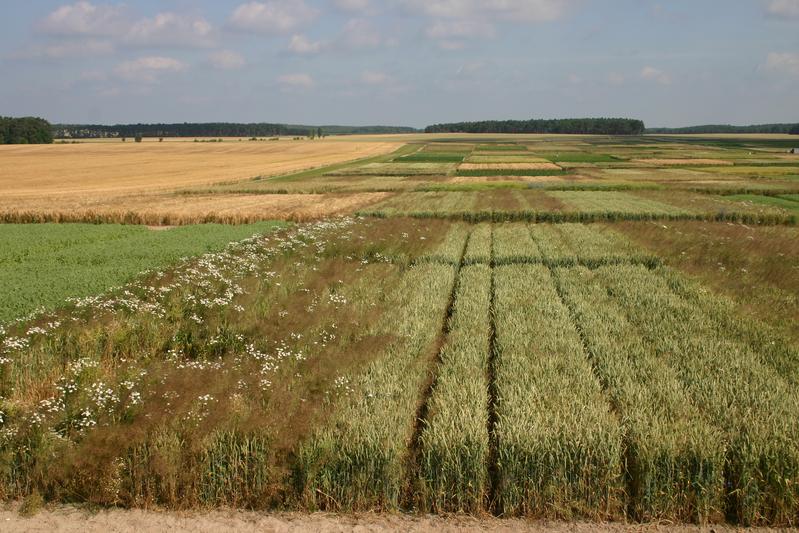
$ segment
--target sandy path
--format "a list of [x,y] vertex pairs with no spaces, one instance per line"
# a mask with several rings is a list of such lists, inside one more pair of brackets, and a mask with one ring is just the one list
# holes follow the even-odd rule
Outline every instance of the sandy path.
[[[28,519],[20,516],[12,504],[0,511],[0,531],[63,532],[122,532],[129,533],[167,531],[171,533],[232,531],[253,532],[277,532],[312,531],[327,533],[348,531],[366,532],[406,531],[411,532],[434,531],[438,533],[473,531],[512,532],[586,533],[591,532],[621,533],[631,531],[670,531],[689,533],[712,530],[695,526],[675,526],[667,524],[638,525],[509,520],[501,520],[490,518],[413,516],[403,515],[337,515],[321,513],[307,514],[272,514],[238,511],[186,512],[159,512],[136,510],[107,510],[91,512],[69,507],[59,507],[43,510]],[[712,531],[719,533],[734,532],[742,529],[725,526],[713,526]],[[749,531],[770,531],[766,529],[750,529]]]

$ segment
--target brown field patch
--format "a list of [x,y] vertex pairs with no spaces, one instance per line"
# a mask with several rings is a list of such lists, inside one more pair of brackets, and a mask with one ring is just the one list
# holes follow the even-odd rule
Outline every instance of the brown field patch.
[[561,167],[553,163],[532,162],[534,163],[463,163],[457,168],[460,170],[561,170]]
[[356,194],[201,194],[194,195],[162,194],[150,194],[110,197],[103,199],[89,199],[66,197],[55,200],[32,197],[20,199],[0,198],[0,222],[98,222],[142,224],[152,226],[169,226],[199,223],[248,223],[263,220],[285,220],[302,221],[349,213],[386,198],[389,193],[360,193]]
[[89,196],[165,190],[252,178],[256,176],[274,176],[387,153],[399,147],[402,143],[353,141],[349,142],[307,141],[263,143],[236,142],[208,143],[123,143],[101,143],[0,146],[0,188],[5,196],[39,196],[43,194]]
[[690,158],[675,158],[671,159],[649,158],[644,159],[633,159],[630,161],[637,163],[643,163],[655,165],[703,165],[726,166],[733,166],[733,162],[724,160],[716,159],[698,158],[694,159]]

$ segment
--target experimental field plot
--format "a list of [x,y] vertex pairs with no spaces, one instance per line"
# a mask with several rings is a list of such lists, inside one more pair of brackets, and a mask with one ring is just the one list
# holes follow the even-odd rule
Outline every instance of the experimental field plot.
[[[403,146],[387,145],[312,166],[210,185],[203,179],[169,191],[65,195],[56,206],[40,198],[58,196],[58,188],[0,202],[1,220],[93,222],[97,225],[4,225],[0,239],[0,410],[0,493],[6,498],[124,507],[205,508],[225,507],[292,511],[456,513],[549,519],[786,526],[799,524],[799,247],[799,163],[766,141],[666,137],[462,136],[413,136]],[[111,221],[163,225],[218,221],[231,225],[190,225],[157,232],[145,227],[100,224]],[[227,140],[211,151],[239,154]],[[245,225],[269,217],[294,221]]]
[[120,505],[223,505],[356,511],[409,509],[559,518],[707,521],[784,524],[797,520],[799,491],[799,365],[796,350],[779,338],[764,347],[755,327],[741,327],[737,309],[671,269],[610,226],[573,224],[481,223],[386,218],[319,222],[281,229],[231,245],[102,295],[78,300],[66,308],[2,327],[3,468],[0,479],[5,494],[23,498],[34,489],[49,499]]

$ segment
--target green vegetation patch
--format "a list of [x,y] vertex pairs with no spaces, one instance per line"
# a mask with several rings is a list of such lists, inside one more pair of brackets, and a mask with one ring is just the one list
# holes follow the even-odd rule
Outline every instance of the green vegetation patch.
[[457,176],[472,177],[497,176],[560,176],[566,174],[570,173],[564,170],[544,169],[486,169],[464,170],[459,169],[456,174]]
[[723,198],[734,201],[749,202],[773,207],[777,207],[793,211],[799,211],[799,195],[788,195],[784,197],[779,197],[751,194],[740,194],[736,195],[728,195]]
[[412,162],[410,163],[371,163],[361,166],[345,168],[340,170],[326,173],[325,176],[407,176],[430,175],[450,175],[455,172],[456,164],[452,163]]
[[565,152],[563,153],[558,153],[536,154],[536,156],[555,162],[578,163],[616,162],[622,159],[613,155],[598,153],[572,152]]
[[401,163],[425,162],[438,163],[461,163],[466,155],[463,153],[439,152],[417,152],[410,155],[395,159],[394,162]]
[[241,226],[210,224],[186,226],[160,231],[154,231],[141,226],[75,224],[0,224],[0,323],[19,318],[40,308],[53,309],[64,303],[67,298],[84,297],[98,294],[110,288],[123,284],[145,270],[166,267],[182,258],[222,249],[227,243],[273,230],[285,224],[276,222],[262,222]]
[[475,151],[487,151],[491,152],[496,151],[525,151],[526,149],[525,145],[515,144],[482,144],[477,147]]

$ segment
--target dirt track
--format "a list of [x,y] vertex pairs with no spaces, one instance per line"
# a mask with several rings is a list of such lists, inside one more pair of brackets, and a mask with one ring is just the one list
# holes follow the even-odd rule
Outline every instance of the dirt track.
[[255,512],[229,511],[193,512],[189,513],[116,510],[92,512],[70,507],[59,507],[42,510],[30,518],[20,517],[14,505],[3,508],[0,512],[0,531],[73,532],[144,532],[167,531],[171,533],[188,532],[214,532],[221,531],[270,532],[313,531],[325,533],[349,531],[364,532],[407,531],[413,532],[434,531],[438,533],[472,531],[512,532],[527,531],[558,533],[571,532],[582,533],[595,532],[619,533],[630,531],[674,531],[687,533],[703,531],[732,532],[741,529],[723,526],[701,528],[696,526],[675,526],[667,524],[634,525],[483,519],[464,517],[418,517],[402,515],[377,515],[367,514],[350,516],[319,513],[311,514],[267,514]]

